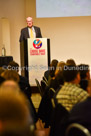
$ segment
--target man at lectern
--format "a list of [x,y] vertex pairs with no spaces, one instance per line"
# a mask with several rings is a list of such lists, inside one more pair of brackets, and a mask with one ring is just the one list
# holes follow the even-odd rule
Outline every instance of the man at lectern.
[[26,27],[22,29],[21,28],[21,33],[20,37],[19,42],[23,42],[22,41],[27,39],[28,38],[42,38],[41,31],[39,27],[33,26],[33,21],[32,17],[28,17],[26,18],[27,26],[28,27]]

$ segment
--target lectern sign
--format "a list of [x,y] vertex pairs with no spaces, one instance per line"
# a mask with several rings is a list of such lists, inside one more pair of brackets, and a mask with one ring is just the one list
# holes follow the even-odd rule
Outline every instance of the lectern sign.
[[[42,43],[41,40],[37,39],[33,41],[33,47],[31,48],[30,49],[30,56],[35,55],[45,55],[45,49],[40,48],[42,47]],[[32,48],[34,47],[34,49]]]
[[41,48],[42,44],[41,40],[37,39],[35,40],[34,40],[33,44],[34,48],[38,49]]
[[29,68],[28,66],[29,74],[29,81],[31,85],[35,85],[36,84],[35,82],[35,78],[37,78],[40,82],[43,76],[45,70],[46,71],[48,68],[48,61],[47,46],[47,39],[45,38],[33,39],[35,38],[31,39],[33,38],[29,39],[28,40],[28,64]]

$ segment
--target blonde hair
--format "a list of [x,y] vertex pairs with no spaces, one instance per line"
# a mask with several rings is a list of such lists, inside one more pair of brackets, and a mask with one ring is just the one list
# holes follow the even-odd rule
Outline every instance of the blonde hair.
[[60,61],[57,65],[55,73],[55,76],[57,76],[61,71],[62,73],[65,63],[64,61]]

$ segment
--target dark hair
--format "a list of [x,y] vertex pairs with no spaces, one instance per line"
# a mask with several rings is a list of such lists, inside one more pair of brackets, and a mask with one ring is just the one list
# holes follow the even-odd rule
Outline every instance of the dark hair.
[[2,73],[2,77],[6,80],[12,80],[16,82],[19,82],[20,78],[19,80],[19,76],[18,73],[14,70],[6,70]]
[[8,65],[9,69],[14,70],[18,72],[19,70],[19,64],[14,61],[11,61],[11,63],[10,61]]
[[89,70],[89,65],[85,64],[80,64],[79,66],[78,64],[80,75],[81,79],[85,79],[86,77],[86,75]]
[[54,59],[53,61],[52,59],[52,63],[51,61],[49,72],[50,70],[50,76],[53,77],[55,76],[55,72],[58,62],[58,60]]
[[70,65],[65,65],[64,67],[63,74],[64,80],[67,82],[73,81],[76,77],[79,71],[78,70],[76,66]]
[[87,91],[88,83],[89,85],[89,80],[85,80],[83,78],[80,82],[80,87],[85,90]]
[[76,64],[74,60],[73,59],[69,59],[66,61],[67,65],[72,65],[76,66]]

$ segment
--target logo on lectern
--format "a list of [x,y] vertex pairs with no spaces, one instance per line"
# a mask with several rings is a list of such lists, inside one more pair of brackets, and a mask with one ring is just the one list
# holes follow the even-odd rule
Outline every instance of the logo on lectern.
[[37,40],[34,40],[33,44],[34,48],[39,49],[42,47],[42,43],[39,39],[35,39]]

